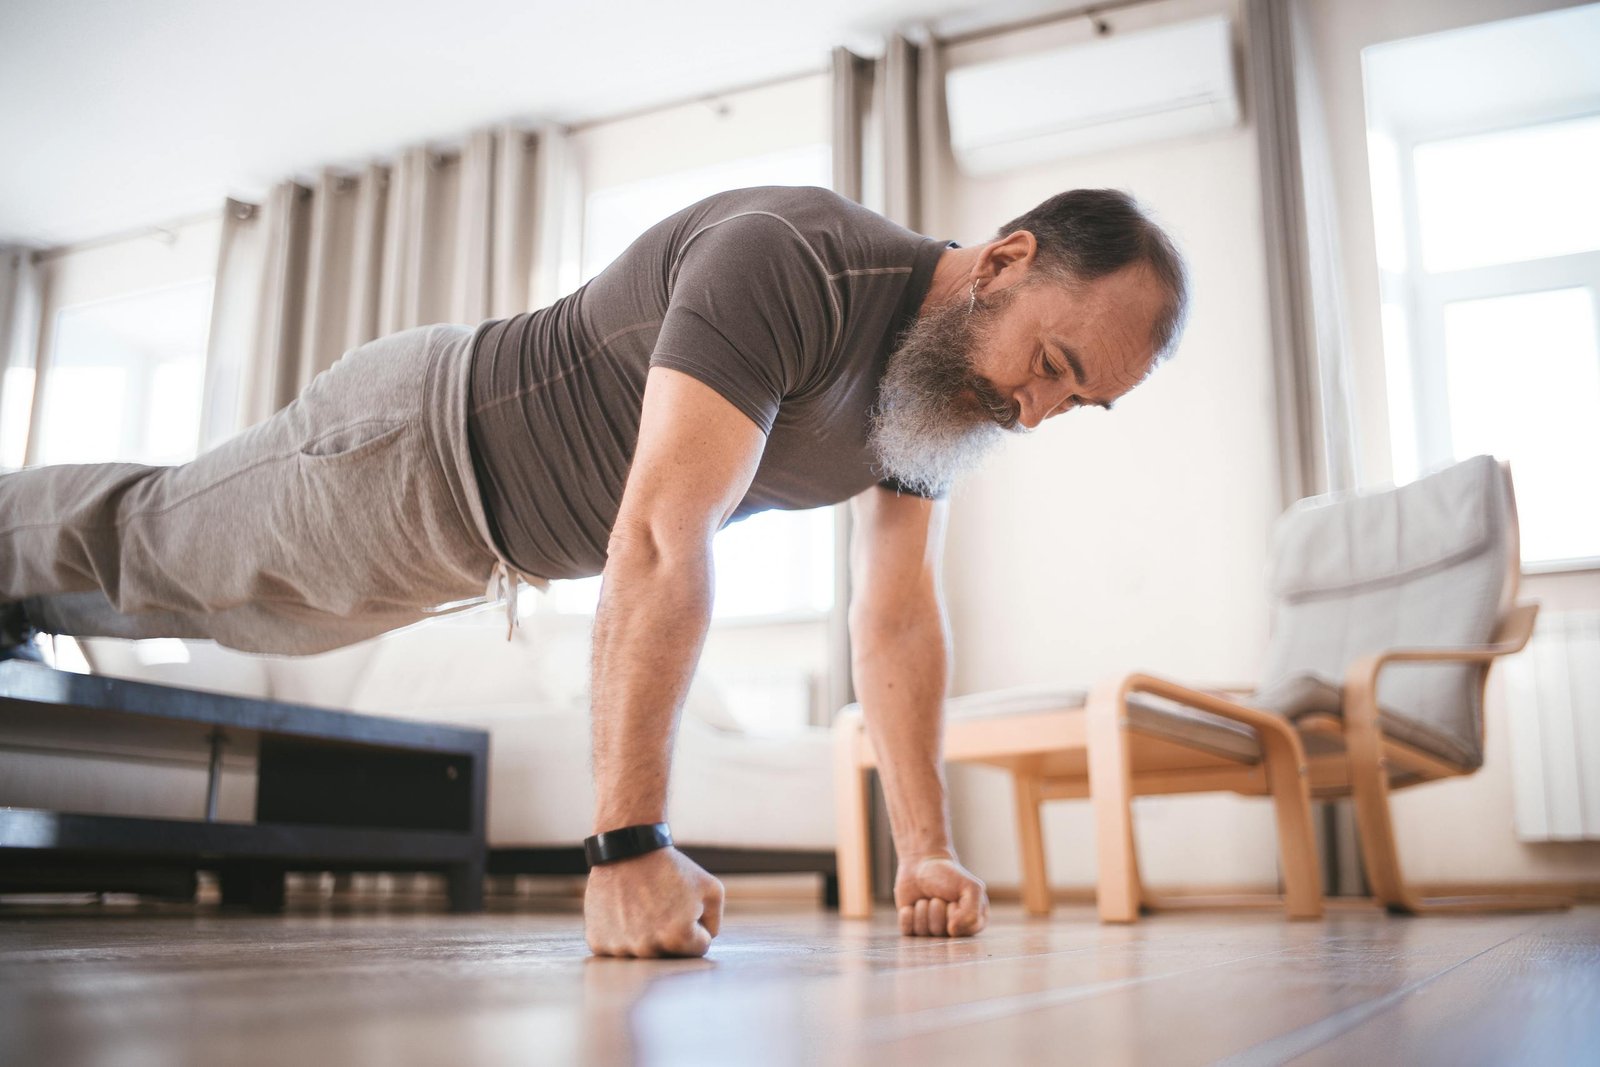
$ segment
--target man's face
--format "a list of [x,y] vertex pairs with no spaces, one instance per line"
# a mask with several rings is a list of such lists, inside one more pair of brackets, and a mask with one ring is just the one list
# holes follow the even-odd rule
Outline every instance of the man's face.
[[1160,287],[1146,269],[1135,266],[1075,288],[1027,274],[1025,265],[1011,264],[980,288],[976,302],[958,301],[926,313],[914,323],[890,357],[880,388],[871,437],[883,468],[899,480],[925,490],[940,491],[996,443],[1001,432],[1034,429],[1045,419],[1082,406],[1108,407],[1143,379],[1153,359],[1152,328],[1164,300]]
[[1008,408],[1015,427],[1032,430],[1046,419],[1086,405],[1107,408],[1137,385],[1147,374],[1154,356],[1151,336],[1164,299],[1159,285],[1147,269],[1136,265],[1077,288],[1025,277],[992,298],[1004,305],[986,336],[970,355],[974,373],[984,387],[976,391]]

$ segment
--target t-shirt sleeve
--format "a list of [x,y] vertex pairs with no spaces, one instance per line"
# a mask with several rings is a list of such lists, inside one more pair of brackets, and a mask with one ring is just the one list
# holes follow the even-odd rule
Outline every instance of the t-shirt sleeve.
[[906,484],[891,476],[878,481],[878,485],[895,492],[933,500],[945,499],[947,495],[946,490],[935,493],[929,493]]
[[680,256],[667,309],[650,362],[689,374],[716,390],[769,434],[783,398],[803,387],[822,368],[832,349],[836,318],[826,274],[813,252],[783,218],[752,212],[708,225],[692,237]]

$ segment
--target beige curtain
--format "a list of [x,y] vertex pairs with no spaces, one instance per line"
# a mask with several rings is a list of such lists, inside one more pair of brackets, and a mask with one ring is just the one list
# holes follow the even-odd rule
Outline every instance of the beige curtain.
[[1246,0],[1247,57],[1258,134],[1272,327],[1281,494],[1285,505],[1306,495],[1355,486],[1356,440],[1351,409],[1345,304],[1339,281],[1338,220],[1328,176],[1331,169],[1315,74],[1308,59],[1299,0]]
[[[831,54],[831,155],[833,188],[839,194],[864,204],[866,132],[869,123],[873,63],[839,46]],[[835,553],[833,606],[829,617],[829,646],[826,707],[831,718],[819,725],[832,726],[831,715],[854,701],[847,612],[852,589],[849,568],[851,520],[848,506],[840,505],[834,512]]]
[[[887,38],[883,55],[871,60],[839,47],[832,52],[832,159],[835,190],[914,230],[927,233],[939,195],[948,143],[942,49],[930,33],[919,30]],[[835,599],[830,625],[829,707],[837,709],[854,700],[847,620],[850,586],[848,567],[850,532],[848,508],[836,509]],[[881,901],[891,898],[895,871],[895,855],[882,788],[873,776],[871,824],[874,893]]]
[[[1338,221],[1329,176],[1328,143],[1299,0],[1246,0],[1246,51],[1258,135],[1274,360],[1275,402],[1281,498],[1285,506],[1304,496],[1355,487],[1357,449],[1350,396],[1345,304],[1339,281]],[[1354,820],[1347,804],[1319,804],[1318,837],[1326,892],[1333,896],[1365,893]]]
[[944,102],[944,51],[929,32],[918,30],[888,37],[881,57],[867,59],[840,47],[832,53],[833,110],[832,141],[835,190],[912,229],[924,232],[932,224],[932,208],[939,203],[948,147],[948,130]]
[[0,468],[20,468],[24,465],[34,398],[37,393],[36,375],[42,311],[39,270],[34,257],[35,250],[26,247],[0,246]]
[[503,125],[470,133],[458,148],[411,147],[388,164],[374,164],[355,174],[325,170],[309,186],[289,179],[274,187],[260,205],[228,200],[223,224],[206,373],[201,449],[208,448],[284,406],[347,350],[382,335],[435,322],[472,323],[534,309],[554,297],[538,280],[555,273],[539,265],[541,251],[561,244],[543,229],[559,226],[566,213],[541,209],[567,195],[550,184],[565,171],[540,164],[541,155],[562,156],[562,132],[554,128],[538,131]]
[[883,183],[883,214],[915,231],[926,232],[934,226],[932,214],[940,198],[944,159],[948,152],[948,130],[945,112],[943,50],[928,32],[917,32],[915,38],[898,35],[889,38],[878,72],[881,79],[881,127]]
[[[912,229],[926,233],[932,206],[937,203],[948,147],[942,50],[929,33],[918,30],[911,36],[897,34],[887,39],[882,57],[868,59],[839,46],[831,54],[832,103],[831,141],[834,190]],[[847,507],[836,510],[836,563],[834,608],[830,631],[829,708],[838,709],[853,701],[846,616],[850,593],[848,567],[850,529]]]

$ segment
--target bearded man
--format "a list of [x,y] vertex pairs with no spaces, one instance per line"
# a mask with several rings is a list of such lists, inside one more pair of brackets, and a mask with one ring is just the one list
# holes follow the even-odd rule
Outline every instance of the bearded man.
[[0,476],[0,655],[28,656],[36,631],[87,636],[208,638],[253,653],[316,653],[495,596],[500,585],[604,574],[592,652],[593,767],[597,797],[584,908],[587,945],[596,955],[704,955],[721,924],[723,885],[672,846],[665,813],[671,746],[679,710],[708,629],[712,603],[712,536],[727,523],[768,508],[806,509],[850,500],[854,524],[850,618],[855,683],[880,764],[898,860],[895,894],[905,935],[968,936],[987,923],[986,891],[952,851],[940,750],[948,644],[938,573],[950,482],[1001,436],[1087,404],[1110,408],[1174,348],[1188,304],[1184,263],[1168,238],[1120,191],[1080,190],[1058,194],[973,248],[929,239],[822,188],[762,187],[713,195],[652,226],[597,278],[547,308],[473,326],[433,325],[396,333],[351,350],[279,413],[186,464],[165,468],[123,463],[42,467]]

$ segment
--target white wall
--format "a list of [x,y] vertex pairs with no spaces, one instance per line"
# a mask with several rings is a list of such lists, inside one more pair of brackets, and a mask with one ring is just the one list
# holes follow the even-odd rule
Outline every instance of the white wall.
[[[1267,622],[1263,591],[1266,531],[1278,508],[1268,321],[1256,150],[1248,123],[1232,131],[1044,165],[984,180],[948,174],[928,232],[970,243],[981,241],[1008,218],[1069,187],[1116,186],[1135,194],[1170,229],[1190,260],[1193,315],[1177,356],[1109,413],[1087,412],[1059,418],[1009,446],[960,487],[954,498],[945,572],[956,642],[955,691],[963,693],[1030,682],[1086,684],[1134,668],[1196,681],[1250,681],[1264,646]],[[1274,885],[1275,839],[1268,803],[1223,796],[1136,801],[1143,873],[1154,885]],[[1019,882],[1011,798],[1007,776],[984,768],[954,768],[950,777],[957,848],[980,876],[999,884]],[[1086,801],[1048,804],[1045,823],[1052,883],[1087,887],[1093,880],[1091,821]],[[951,65],[1089,38],[1087,24],[1075,21],[952,48]],[[1106,14],[1115,30],[1132,30],[1222,11],[1240,17],[1237,5],[1221,0],[1177,0]]]

